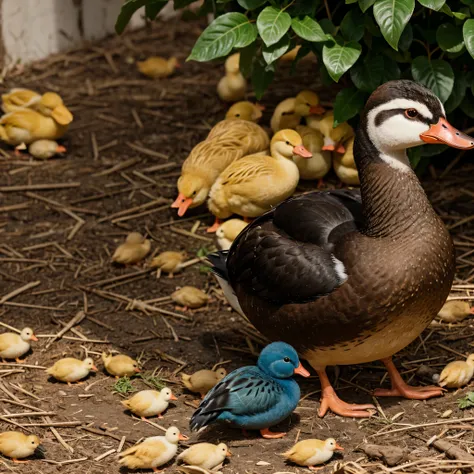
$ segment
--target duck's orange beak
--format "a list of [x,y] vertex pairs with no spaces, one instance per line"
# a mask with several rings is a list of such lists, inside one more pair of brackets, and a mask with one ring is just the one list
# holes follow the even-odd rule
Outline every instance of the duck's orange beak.
[[263,111],[265,110],[265,106],[259,103],[255,103],[255,105],[259,110]]
[[177,208],[178,210],[178,216],[182,217],[193,202],[193,198],[186,198],[186,197],[183,193],[179,193],[178,197],[177,198],[173,203],[170,208]]
[[94,364],[91,368],[92,371],[98,372],[98,369]]
[[138,368],[134,368],[134,370],[136,373],[140,373],[141,371],[141,369],[137,367]]
[[187,436],[180,433],[178,439],[182,441],[185,441],[189,439],[189,437],[187,437]]
[[304,377],[309,377],[310,375],[309,371],[306,370],[300,362],[298,367],[294,370],[294,374],[296,374],[300,375]]
[[226,454],[227,457],[231,457],[232,455],[231,451],[229,449]]
[[293,148],[293,154],[305,158],[310,158],[312,157],[312,153],[306,149],[303,145],[298,145]]
[[455,148],[468,150],[474,148],[474,139],[453,127],[445,118],[440,118],[437,124],[432,125],[426,132],[420,134],[420,138],[426,143],[433,144],[445,144]]
[[32,335],[31,338],[32,341],[38,342],[38,338],[34,335]]
[[56,153],[65,153],[67,150],[64,146],[60,145],[58,145],[56,149]]
[[179,399],[172,393],[170,397],[170,400],[176,401]]
[[309,110],[310,114],[315,115],[321,115],[325,113],[326,112],[325,108],[320,105],[315,105],[317,106],[311,106]]
[[335,450],[344,451],[344,448],[342,447],[338,444],[336,444],[335,449]]

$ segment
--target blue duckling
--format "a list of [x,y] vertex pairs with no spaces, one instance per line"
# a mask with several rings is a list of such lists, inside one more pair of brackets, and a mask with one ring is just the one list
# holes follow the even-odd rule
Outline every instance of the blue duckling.
[[270,432],[269,427],[277,424],[289,416],[295,410],[300,398],[300,389],[297,382],[293,378],[294,373],[309,378],[309,373],[302,365],[294,348],[283,342],[274,342],[265,347],[261,352],[256,366],[248,366],[237,369],[226,376],[208,393],[192,416],[190,422],[191,431],[198,430],[215,422],[228,422],[243,429],[259,430],[264,438],[282,438],[286,433]]

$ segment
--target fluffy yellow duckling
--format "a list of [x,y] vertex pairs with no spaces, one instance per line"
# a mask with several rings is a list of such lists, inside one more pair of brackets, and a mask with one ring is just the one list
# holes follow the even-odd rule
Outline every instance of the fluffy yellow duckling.
[[27,458],[33,454],[40,444],[40,440],[37,436],[33,435],[28,436],[18,431],[7,431],[0,434],[0,453],[8,457],[12,458],[13,462],[18,463],[24,463],[29,461],[19,461],[19,459]]
[[28,106],[32,101],[39,100],[41,96],[40,94],[34,91],[28,89],[18,88],[14,88],[7,93],[2,95],[2,108],[5,113],[9,113]]
[[161,78],[165,78],[171,75],[179,65],[176,57],[172,57],[168,59],[156,56],[148,57],[145,61],[138,61],[137,66],[140,72],[144,75],[150,78],[154,79]]
[[102,353],[102,360],[105,368],[107,372],[117,378],[125,376],[131,376],[138,373],[142,371],[139,369],[137,361],[126,355],[121,354],[113,356],[112,354],[107,355],[106,353]]
[[97,371],[97,369],[92,358],[87,358],[82,361],[74,358],[64,358],[59,360],[51,367],[45,370],[46,372],[58,381],[65,382],[69,385],[74,382],[77,382],[88,376],[90,371]]
[[237,102],[230,107],[226,113],[225,119],[231,120],[229,119],[245,120],[253,122],[257,122],[262,116],[263,106],[257,103],[253,103],[249,101],[241,101]]
[[128,400],[120,402],[133,413],[139,416],[144,420],[148,417],[158,416],[159,418],[163,418],[162,414],[168,407],[170,401],[176,401],[177,399],[169,388],[164,387],[160,392],[153,390],[144,390],[137,393]]
[[[333,128],[334,122],[334,115],[332,111],[325,114],[323,118],[319,120],[318,127],[319,131],[323,134],[324,142],[323,150],[334,151],[341,154],[344,154],[346,150],[344,144],[346,141],[354,136],[354,131],[350,125],[346,122],[340,124],[335,128]],[[309,127],[316,128],[310,120]]]
[[186,254],[183,252],[169,251],[165,251],[154,257],[150,263],[150,267],[156,267],[160,270],[166,273],[171,277],[182,268],[182,264],[186,258]]
[[286,99],[278,104],[271,119],[271,128],[274,133],[283,129],[295,129],[300,123],[302,117],[307,117],[311,115],[319,115],[325,112],[325,109],[319,105],[320,101],[319,96],[312,91],[304,90],[299,93],[296,97]]
[[460,322],[469,316],[469,315],[474,314],[474,310],[467,301],[457,300],[451,300],[446,302],[439,312],[438,316],[442,321],[450,323]]
[[358,171],[355,163],[353,150],[354,144],[354,136],[347,141],[343,145],[345,152],[342,154],[335,152],[333,154],[333,166],[336,174],[341,181],[349,186],[360,185],[360,181]]
[[217,445],[209,443],[198,443],[183,451],[177,458],[178,462],[183,462],[189,465],[200,467],[204,469],[211,470],[223,463],[226,457],[230,457],[231,453],[225,443],[221,443]]
[[286,459],[301,466],[306,466],[313,470],[321,469],[313,466],[323,464],[332,458],[335,450],[345,450],[337,444],[336,440],[332,438],[329,438],[324,441],[316,439],[310,439],[301,441],[297,443],[288,451],[282,454]]
[[182,435],[177,427],[171,427],[166,430],[165,436],[157,436],[146,438],[143,442],[128,449],[119,454],[120,459],[119,463],[131,469],[153,469],[154,472],[161,472],[156,468],[167,463],[176,455],[179,441],[189,439],[184,435]]
[[228,102],[234,102],[244,99],[247,86],[247,82],[241,73],[239,65],[240,63],[240,53],[236,53],[229,56],[225,62],[225,76],[221,78],[217,86],[217,93],[221,100]]
[[112,261],[122,264],[134,264],[139,262],[144,259],[151,249],[151,241],[147,239],[137,232],[131,232],[127,237],[125,243],[121,244],[115,251],[112,257]]
[[226,221],[219,226],[216,232],[217,245],[220,250],[227,250],[231,247],[232,243],[235,239],[240,233],[248,224],[244,221],[240,219],[234,218]]
[[302,138],[304,147],[312,154],[312,157],[308,159],[295,155],[293,159],[297,166],[300,174],[300,179],[309,180],[319,179],[321,184],[323,178],[329,171],[331,167],[331,153],[328,151],[323,151],[324,139],[321,133],[307,126],[300,126],[296,126],[296,130]]
[[209,300],[208,295],[201,290],[195,287],[191,286],[184,286],[171,294],[171,297],[174,302],[184,307],[183,310],[187,310],[188,308],[195,309],[199,308],[207,304]]
[[247,218],[259,216],[292,195],[295,190],[299,180],[299,169],[291,158],[296,155],[306,158],[311,158],[311,154],[303,145],[302,139],[298,133],[293,130],[280,130],[271,140],[271,156],[255,155],[250,155],[234,162],[223,171],[211,189],[208,202],[209,209],[216,218],[216,223],[207,231],[211,232],[216,231],[220,223],[220,219],[229,218],[233,213]]
[[52,140],[41,139],[29,144],[28,151],[34,158],[46,160],[58,154],[67,152],[64,146],[58,144],[56,141]]
[[467,361],[455,361],[448,364],[441,373],[438,382],[441,387],[454,388],[459,388],[469,383],[474,374],[474,354],[470,354],[466,360]]
[[34,331],[30,328],[25,328],[18,334],[9,332],[0,334],[0,358],[5,359],[16,359],[17,364],[23,362],[20,357],[28,352],[31,346],[30,341],[38,341],[37,337],[34,335]]
[[181,374],[183,385],[189,390],[194,393],[199,393],[202,398],[222,379],[227,375],[227,371],[221,367],[214,371],[212,370],[200,370],[191,375],[188,375],[184,373]]

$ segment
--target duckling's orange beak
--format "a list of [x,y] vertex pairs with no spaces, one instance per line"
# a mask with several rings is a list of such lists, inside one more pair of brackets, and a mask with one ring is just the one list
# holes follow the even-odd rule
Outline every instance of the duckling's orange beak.
[[98,369],[94,364],[91,368],[92,371],[98,372]]
[[141,369],[137,367],[138,368],[134,368],[134,370],[136,373],[140,373],[141,371]]
[[189,437],[187,437],[187,436],[180,433],[178,439],[182,441],[185,441],[189,439]]
[[309,371],[306,370],[303,366],[301,362],[300,362],[298,367],[294,370],[294,374],[296,374],[300,375],[304,377],[309,377],[310,375]]
[[255,105],[260,111],[264,111],[265,110],[265,106],[259,103],[256,103]]
[[336,444],[335,449],[335,450],[344,451],[344,448],[342,447],[338,444]]
[[440,118],[437,124],[432,125],[426,132],[420,134],[420,138],[426,143],[433,144],[445,144],[458,149],[474,149],[474,139],[453,127],[446,119]]
[[60,145],[58,145],[56,149],[56,153],[65,153],[67,150],[64,146]]
[[179,400],[178,399],[173,393],[172,395],[171,393],[170,400],[175,401]]
[[32,341],[38,342],[38,338],[34,335],[32,335],[31,338]]
[[232,455],[231,451],[229,449],[226,454],[227,457],[231,457]]
[[311,106],[309,110],[310,114],[315,115],[321,115],[325,113],[326,112],[325,108],[320,105],[315,105],[317,106]]
[[298,145],[293,148],[293,154],[296,155],[300,156],[304,158],[310,158],[312,157],[312,153],[306,149],[303,145]]
[[178,216],[182,217],[193,202],[193,198],[186,198],[186,197],[183,193],[179,193],[178,197],[177,198],[173,203],[170,208],[177,208],[178,210]]

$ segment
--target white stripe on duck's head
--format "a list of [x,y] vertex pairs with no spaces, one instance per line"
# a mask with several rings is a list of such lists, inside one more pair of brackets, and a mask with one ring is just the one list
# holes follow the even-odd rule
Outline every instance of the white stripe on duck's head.
[[447,122],[444,107],[436,95],[428,89],[413,81],[407,80],[397,80],[388,82],[378,87],[371,95],[362,114],[361,124],[373,145],[378,149],[381,158],[394,168],[406,169],[408,164],[405,153],[406,149],[427,143],[446,144],[455,148],[466,149],[474,148],[474,139],[464,134],[453,127]]

